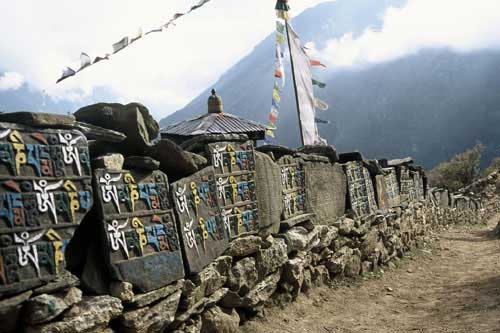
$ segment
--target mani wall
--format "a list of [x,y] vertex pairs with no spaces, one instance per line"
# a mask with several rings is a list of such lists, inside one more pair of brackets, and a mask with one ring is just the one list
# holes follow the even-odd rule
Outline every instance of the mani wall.
[[0,115],[0,332],[171,332],[234,332],[239,325],[257,314],[269,303],[284,305],[315,286],[326,284],[339,277],[354,277],[374,270],[429,242],[432,229],[452,224],[480,223],[485,215],[481,199],[468,192],[452,194],[444,189],[429,189],[424,171],[410,160],[367,160],[358,152],[338,155],[332,146],[309,146],[294,150],[279,146],[257,147],[243,135],[217,135],[196,137],[178,145],[167,139],[158,139],[158,125],[143,105],[98,104],[81,109],[72,116],[22,112]]

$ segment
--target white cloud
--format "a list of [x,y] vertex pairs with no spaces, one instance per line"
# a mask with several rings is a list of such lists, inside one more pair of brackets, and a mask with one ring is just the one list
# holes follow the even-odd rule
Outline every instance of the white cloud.
[[331,67],[348,67],[378,63],[396,59],[403,56],[415,53],[424,48],[449,48],[459,52],[466,52],[486,48],[500,48],[500,4],[498,0],[409,0],[404,7],[387,9],[383,18],[383,28],[379,31],[367,30],[358,38],[353,38],[352,34],[346,34],[340,38],[329,41],[326,48],[318,53]]
[[6,72],[1,76],[0,77],[0,91],[11,90],[16,90],[20,88],[23,84],[24,83],[24,79],[22,75],[16,72]]
[[[181,107],[218,78],[226,69],[244,56],[260,41],[274,29],[274,1],[264,0],[254,0],[245,2],[230,0],[212,0],[196,11],[179,19],[176,25],[165,32],[150,35],[114,56],[112,60],[95,65],[56,85],[62,68],[68,64],[78,68],[79,54],[83,51],[94,57],[110,51],[111,45],[127,35],[133,34],[141,25],[144,29],[162,24],[170,19],[175,12],[184,11],[198,0],[155,0],[148,1],[126,0],[88,0],[81,2],[46,0],[20,0],[16,1],[0,1],[0,12],[7,13],[0,21],[0,29],[3,33],[0,39],[0,70],[13,71],[22,74],[32,89],[44,90],[52,97],[74,100],[91,94],[96,87],[108,87],[122,102],[134,100],[147,104],[171,106],[155,116],[163,116]],[[304,9],[326,0],[297,0],[292,6],[293,14],[298,14]]]

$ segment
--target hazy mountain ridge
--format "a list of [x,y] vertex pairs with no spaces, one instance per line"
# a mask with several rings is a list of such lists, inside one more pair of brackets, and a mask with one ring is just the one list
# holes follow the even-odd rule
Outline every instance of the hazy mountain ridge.
[[[358,149],[369,157],[398,157],[409,154],[427,167],[431,167],[479,141],[487,145],[486,160],[499,153],[500,135],[496,129],[500,122],[500,79],[496,75],[500,70],[500,51],[484,51],[466,54],[458,54],[448,50],[426,50],[426,51],[394,61],[359,70],[327,71],[315,70],[317,78],[329,84],[326,89],[315,89],[317,95],[331,105],[329,110],[317,116],[333,121],[332,125],[319,125],[321,135],[342,151]],[[226,111],[262,122],[267,122],[272,89],[273,47],[274,35],[270,35],[247,56],[223,75],[214,85],[223,99]],[[400,6],[404,1],[377,2],[362,0],[340,0],[333,3],[324,3],[312,8],[295,18],[293,24],[304,42],[313,41],[320,50],[328,39],[339,37],[349,32],[358,35],[368,27],[380,28],[382,11],[389,5]],[[295,106],[291,84],[289,80],[282,95],[280,117],[278,121],[277,142],[296,147],[299,143]],[[211,86],[182,109],[162,120],[161,125],[169,124],[206,112],[206,102]],[[290,79],[289,70],[286,78]]]

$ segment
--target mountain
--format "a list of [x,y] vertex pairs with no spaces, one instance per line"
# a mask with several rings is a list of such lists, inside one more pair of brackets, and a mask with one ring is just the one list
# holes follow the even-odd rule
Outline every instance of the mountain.
[[[484,164],[499,154],[500,142],[500,133],[497,129],[500,122],[500,51],[483,51],[472,53],[456,53],[446,49],[430,49],[393,61],[356,70],[315,71],[319,79],[327,83],[327,87],[321,90],[317,89],[315,94],[330,105],[330,110],[317,114],[320,118],[330,120],[332,124],[319,126],[321,135],[341,151],[360,150],[368,157],[380,157],[393,158],[409,155],[428,168],[448,159],[479,141],[486,145]],[[274,48],[274,34],[270,34],[248,55],[231,68],[213,85],[224,100],[224,108],[228,112],[265,123],[269,112],[273,82]],[[326,41],[351,32],[354,38],[368,28],[378,29],[381,25],[381,15],[388,6],[402,6],[406,1],[338,0],[317,5],[293,19],[293,24],[303,42],[314,42],[318,50],[322,49]],[[281,108],[276,135],[278,142],[292,147],[299,145],[297,118],[292,85],[288,81],[282,96]],[[206,112],[206,103],[211,86],[182,109],[163,119],[160,124],[164,126]],[[291,77],[288,69],[286,74],[287,80]]]

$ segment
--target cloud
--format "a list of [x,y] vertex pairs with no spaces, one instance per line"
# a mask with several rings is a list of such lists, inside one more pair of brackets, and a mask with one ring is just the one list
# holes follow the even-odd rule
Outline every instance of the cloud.
[[24,81],[24,77],[20,74],[16,72],[6,72],[1,76],[0,77],[0,91],[11,90],[16,90],[20,88],[23,85]]
[[[23,75],[30,88],[46,92],[50,97],[73,100],[90,96],[100,87],[104,87],[115,95],[118,102],[138,101],[148,105],[163,105],[156,116],[164,116],[181,107],[218,79],[226,70],[249,52],[274,29],[274,2],[267,0],[254,0],[245,2],[230,0],[212,0],[203,7],[179,19],[176,26],[162,33],[151,34],[115,55],[110,61],[103,61],[56,85],[55,81],[60,77],[62,68],[68,65],[78,68],[79,56],[82,51],[88,53],[91,58],[110,51],[112,44],[137,31],[137,27],[156,27],[167,21],[177,12],[186,10],[198,0],[153,0],[149,1],[125,0],[88,0],[81,2],[46,0],[21,0],[16,2],[0,1],[0,12],[7,13],[0,21],[0,30],[5,32],[0,39],[0,70],[17,72]],[[326,0],[301,0],[291,6],[295,16],[306,8]]]
[[332,67],[347,67],[369,65],[393,60],[408,55],[414,54],[424,48],[448,48],[458,52],[466,52],[489,48],[500,48],[500,3],[496,0],[408,0],[407,4],[400,8],[388,8],[383,15],[383,28],[379,31],[367,30],[358,38],[354,38],[350,32],[338,39],[329,40],[325,49],[319,51],[318,55]]

